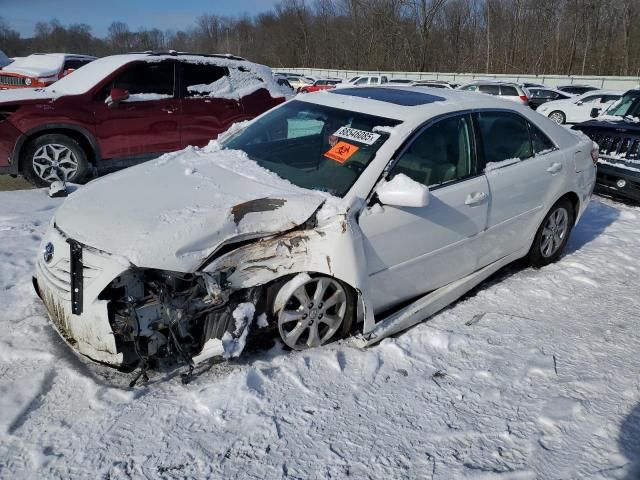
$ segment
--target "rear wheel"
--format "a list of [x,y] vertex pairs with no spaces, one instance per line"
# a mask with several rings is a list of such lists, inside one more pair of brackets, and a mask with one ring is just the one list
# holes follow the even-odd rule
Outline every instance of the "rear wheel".
[[85,177],[88,170],[88,162],[86,153],[80,144],[72,138],[62,134],[47,134],[36,138],[27,145],[22,158],[22,170],[24,177],[36,186],[47,186],[56,181],[69,182],[79,182]]
[[278,327],[281,338],[288,347],[297,350],[301,350],[321,346],[348,335],[351,329],[354,313],[354,294],[350,288],[334,278],[322,276],[309,277],[305,282],[300,282],[290,289],[290,282],[283,285],[281,291],[286,293],[280,305],[284,305],[279,312],[275,312],[278,319]]
[[545,217],[535,236],[534,241],[529,252],[528,257],[530,264],[535,267],[542,267],[556,261],[562,253],[566,245],[574,223],[574,215],[572,203],[565,199],[561,199],[553,206]]
[[549,113],[549,118],[553,121],[558,124],[564,124],[566,121],[566,117],[564,113],[560,111],[553,111],[550,115]]

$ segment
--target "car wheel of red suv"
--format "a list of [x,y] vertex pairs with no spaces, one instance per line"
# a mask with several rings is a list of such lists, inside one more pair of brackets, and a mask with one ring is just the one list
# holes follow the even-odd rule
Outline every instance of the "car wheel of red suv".
[[36,138],[28,144],[22,157],[22,172],[26,179],[36,186],[47,186],[55,181],[72,182],[80,182],[85,176],[88,169],[88,164],[86,152],[76,140],[63,134],[47,134]]

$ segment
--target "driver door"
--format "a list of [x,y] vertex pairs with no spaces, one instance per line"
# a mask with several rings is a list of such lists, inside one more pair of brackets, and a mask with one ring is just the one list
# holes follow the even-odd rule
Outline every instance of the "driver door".
[[425,207],[396,207],[388,205],[370,208],[362,213],[359,222],[363,233],[369,280],[369,287],[375,311],[380,311],[406,300],[443,286],[475,271],[478,267],[478,254],[482,233],[486,228],[490,192],[486,178],[477,172],[471,115],[459,114],[438,121],[419,133],[405,149],[388,175],[389,180],[399,173],[430,187],[429,204]]
[[[102,157],[106,159],[117,157],[136,157],[149,154],[159,154],[177,150],[181,147],[180,138],[181,105],[175,89],[175,68],[173,62],[161,62],[157,63],[135,63],[119,74],[103,88],[94,101],[94,110],[96,121],[96,135],[101,151]],[[130,98],[110,107],[105,103],[111,88],[122,88],[128,91]]]

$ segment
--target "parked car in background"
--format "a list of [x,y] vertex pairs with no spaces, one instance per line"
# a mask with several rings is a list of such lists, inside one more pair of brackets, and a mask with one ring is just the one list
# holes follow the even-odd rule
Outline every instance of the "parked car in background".
[[393,78],[388,80],[387,85],[390,86],[408,86],[412,85],[415,81],[415,80],[403,78]]
[[79,182],[95,170],[99,173],[123,168],[190,145],[203,146],[229,128],[233,123],[253,118],[285,100],[269,68],[229,55],[203,55],[151,53],[117,55],[98,59],[47,88],[0,92],[0,173],[20,174],[36,185],[46,185],[58,180]]
[[0,89],[33,88],[39,88],[48,86],[71,73],[75,70],[95,60],[97,58],[92,56],[57,53],[49,54],[34,54],[17,59],[9,65],[0,70]]
[[599,88],[588,85],[568,84],[570,85],[565,85],[557,86],[556,89],[574,95],[582,95],[585,93],[592,91],[599,90]]
[[362,75],[351,78],[348,82],[343,82],[340,87],[364,86],[379,85],[386,84],[390,81],[386,75]]
[[459,90],[477,92],[497,96],[503,99],[513,101],[527,106],[529,102],[529,93],[524,87],[517,83],[477,80],[462,86],[458,87]]
[[0,51],[0,69],[1,69],[10,64],[14,61],[6,55],[1,49]]
[[450,89],[454,89],[457,87],[452,84],[446,81],[438,80],[416,80],[411,86],[419,86],[433,88]]
[[336,85],[340,84],[343,81],[340,79],[317,79],[312,85],[304,86],[299,89],[299,93],[309,93],[336,88]]
[[598,191],[640,202],[640,89],[634,89],[625,93],[618,101],[613,104],[599,117],[571,127],[583,132],[599,145],[599,155],[596,187]]
[[530,95],[529,100],[529,105],[532,109],[536,110],[539,106],[545,103],[556,100],[562,100],[569,99],[573,97],[571,94],[550,88],[528,87],[527,89]]
[[534,88],[548,88],[543,84],[527,82],[524,82],[520,84],[527,89]]
[[224,136],[216,147],[200,152],[188,151],[92,182],[74,193],[56,211],[38,253],[35,286],[56,328],[72,347],[96,361],[132,368],[151,359],[177,358],[191,365],[213,357],[238,357],[249,335],[277,334],[288,348],[300,350],[318,347],[349,335],[354,327],[362,332],[363,345],[376,343],[429,317],[511,262],[523,258],[537,268],[558,260],[574,227],[587,208],[595,178],[592,141],[543,118],[530,109],[491,97],[444,90],[436,92],[413,88],[362,87],[331,90],[322,95],[302,95],[270,111],[233,134]]
[[287,79],[287,77],[279,74],[274,74],[274,78],[278,85],[279,85],[280,89],[285,97],[288,98],[293,97],[296,93],[293,87]]
[[570,123],[578,123],[586,121],[591,118],[591,112],[594,107],[603,110],[607,108],[622,96],[623,91],[605,90],[594,90],[583,94],[566,99],[546,102],[537,109],[538,112],[548,117],[555,122],[559,124]]
[[301,88],[312,85],[314,81],[308,77],[302,76],[287,76],[287,80],[296,92]]

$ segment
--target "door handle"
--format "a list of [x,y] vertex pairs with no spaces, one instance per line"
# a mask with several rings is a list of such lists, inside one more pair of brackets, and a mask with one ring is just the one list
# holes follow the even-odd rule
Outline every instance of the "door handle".
[[169,106],[165,107],[162,107],[161,110],[166,113],[171,114],[175,113],[177,111],[177,107]]
[[557,173],[562,170],[563,166],[562,167],[562,163],[556,162],[554,162],[547,168],[547,172],[553,174]]
[[473,192],[468,195],[465,201],[465,205],[469,206],[473,206],[479,204],[484,201],[487,197],[488,195],[484,192]]

